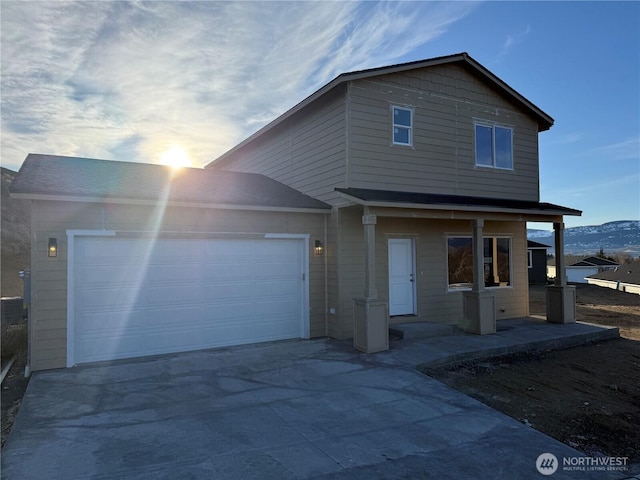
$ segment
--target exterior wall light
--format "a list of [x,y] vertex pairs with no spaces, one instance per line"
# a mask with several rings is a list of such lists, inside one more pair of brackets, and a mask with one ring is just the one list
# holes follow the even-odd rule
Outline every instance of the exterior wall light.
[[49,238],[48,241],[48,257],[57,257],[58,248],[57,247],[57,239],[55,238]]
[[324,246],[321,241],[317,240],[315,242],[315,248],[314,248],[316,257],[317,256],[322,256],[324,253]]

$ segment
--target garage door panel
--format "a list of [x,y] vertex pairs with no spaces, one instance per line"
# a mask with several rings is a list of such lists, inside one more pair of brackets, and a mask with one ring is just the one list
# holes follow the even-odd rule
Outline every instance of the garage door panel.
[[[264,340],[273,340],[278,338],[282,330],[284,325],[289,323],[286,318],[279,317],[273,316],[267,316],[266,318],[262,319],[264,323],[264,327],[261,331],[261,336],[262,334]],[[288,338],[295,338],[299,336],[298,331],[290,330]]]
[[205,309],[199,305],[195,306],[191,305],[173,305],[161,308],[146,309],[138,313],[140,314],[139,326],[146,328],[153,326],[153,329],[160,328],[175,328],[177,329],[195,327],[202,324],[205,313]]
[[106,308],[113,309],[118,309],[122,307],[129,308],[138,301],[139,294],[134,285],[123,285],[122,287],[116,288],[80,288],[81,295],[76,297],[76,308],[85,309],[89,311]]
[[240,240],[102,238],[80,237],[75,240],[74,280],[74,347],[76,363],[158,354],[279,339],[300,337],[302,332],[303,306],[303,241],[290,239]]
[[[100,286],[105,284],[105,277],[111,279],[124,282],[130,281],[133,276],[138,274],[140,266],[133,267],[128,265],[115,265],[113,263],[105,265],[89,265],[76,269],[76,282],[88,286]],[[113,284],[113,281],[108,282]]]
[[263,278],[275,275],[281,278],[291,278],[298,279],[300,273],[299,264],[288,261],[279,263],[274,262],[264,263],[256,263],[253,267],[256,278]]
[[296,299],[282,298],[284,299],[279,299],[268,301],[257,302],[256,304],[258,308],[257,315],[264,318],[268,316],[285,316],[282,312],[291,311],[295,308],[296,303]]
[[106,312],[99,312],[85,313],[75,326],[76,333],[80,335],[95,334],[116,333],[123,330],[128,327],[134,322],[137,315],[135,311],[131,309],[121,308],[123,309],[116,309]]
[[227,283],[209,283],[200,286],[200,291],[204,303],[209,305],[229,301],[245,300],[253,287],[253,282],[245,281],[230,281]]
[[210,304],[205,314],[205,316],[212,325],[223,325],[241,320],[253,321],[259,313],[257,306],[254,302],[234,301],[230,300],[224,303]]
[[276,282],[255,282],[254,291],[253,293],[256,299],[280,296],[297,297],[291,293],[295,287],[300,282],[297,278],[296,280],[283,280]]
[[207,248],[202,242],[195,240],[186,240],[174,239],[172,240],[160,239],[155,242],[153,250],[153,255],[157,257],[166,259],[166,263],[173,263],[173,260],[183,261],[187,261],[192,258],[202,258],[206,256],[207,252]]
[[[149,265],[144,270],[145,276],[149,284],[179,283],[183,283],[188,282],[196,283],[202,280],[203,272],[202,266],[197,264],[184,264],[180,265]],[[140,268],[143,269],[142,265]]]
[[108,359],[129,358],[135,356],[137,352],[143,348],[144,340],[144,334],[130,334],[125,337],[101,336],[86,336],[76,347],[76,356],[83,359],[83,363]]
[[206,281],[216,281],[226,282],[232,280],[250,279],[254,273],[254,267],[252,263],[238,264],[230,264],[232,263],[221,264],[207,263],[206,267],[203,272],[203,279]]
[[144,292],[145,304],[150,307],[169,306],[176,303],[187,304],[194,302],[199,302],[201,298],[200,286],[196,284],[190,284],[186,285],[154,286],[147,286]]
[[202,329],[186,329],[167,331],[157,331],[149,333],[145,338],[147,344],[145,350],[151,354],[157,354],[162,353],[183,351],[212,346],[206,343],[202,344]]

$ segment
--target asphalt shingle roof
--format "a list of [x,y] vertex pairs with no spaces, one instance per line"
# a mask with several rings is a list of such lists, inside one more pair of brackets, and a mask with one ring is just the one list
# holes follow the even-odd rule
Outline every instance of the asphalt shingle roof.
[[590,256],[583,259],[569,266],[616,266],[619,264],[616,262],[608,259],[595,256]]
[[185,168],[175,171],[170,167],[161,165],[35,154],[29,154],[11,186],[11,194],[27,196],[75,197],[107,201],[111,199],[125,199],[133,201],[157,201],[165,199],[169,202],[189,204],[255,207],[329,210],[330,206],[281,183],[260,174],[190,168]]
[[580,211],[552,204],[541,202],[482,197],[435,194],[354,188],[335,188],[336,191],[366,202],[373,202],[403,204],[448,206],[460,208],[469,207],[492,208],[527,211],[542,213],[546,212],[565,215],[581,215]]
[[552,248],[548,245],[537,242],[529,240],[527,242],[527,247],[530,249],[547,249]]
[[640,285],[640,260],[635,260],[633,263],[622,265],[614,270],[609,270],[597,273],[587,277],[597,279]]

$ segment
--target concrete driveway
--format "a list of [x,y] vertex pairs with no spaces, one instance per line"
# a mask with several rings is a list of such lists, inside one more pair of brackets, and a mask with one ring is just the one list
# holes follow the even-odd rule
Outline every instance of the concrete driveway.
[[[581,456],[578,452],[417,372],[412,365],[390,352],[374,355],[357,354],[348,343],[329,340],[280,342],[100,364],[34,374],[12,433],[2,452],[2,479],[200,479],[285,479],[289,478],[408,479],[545,478],[536,470],[536,458],[547,451],[561,457]],[[551,478],[621,478],[620,474],[557,471]]]

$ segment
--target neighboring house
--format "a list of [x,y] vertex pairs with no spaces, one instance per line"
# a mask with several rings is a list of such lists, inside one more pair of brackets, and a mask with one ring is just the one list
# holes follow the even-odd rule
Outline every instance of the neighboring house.
[[547,249],[551,247],[549,246],[535,241],[527,240],[527,249],[528,277],[530,285],[547,285]]
[[[563,245],[563,215],[581,215],[577,210],[539,202],[538,134],[552,127],[553,119],[465,53],[341,75],[201,170],[187,169],[172,176],[161,166],[29,155],[13,184],[13,195],[33,201],[31,367],[36,370],[88,362],[283,338],[354,337],[355,347],[369,353],[388,346],[388,323],[423,321],[462,325],[468,332],[495,333],[495,320],[528,316],[526,222],[553,222],[557,244]],[[575,292],[560,279],[549,290],[548,321],[573,322],[571,302]]]
[[[593,256],[581,258],[571,257],[564,263],[568,266],[565,269],[568,282],[577,283],[587,283],[586,277],[608,270],[613,270],[621,265],[611,260],[599,257]],[[556,275],[556,269],[555,264],[549,266],[549,276],[554,279]]]
[[587,283],[617,290],[629,293],[640,294],[640,258],[628,264],[625,264],[613,270],[608,270],[597,273],[587,277]]

